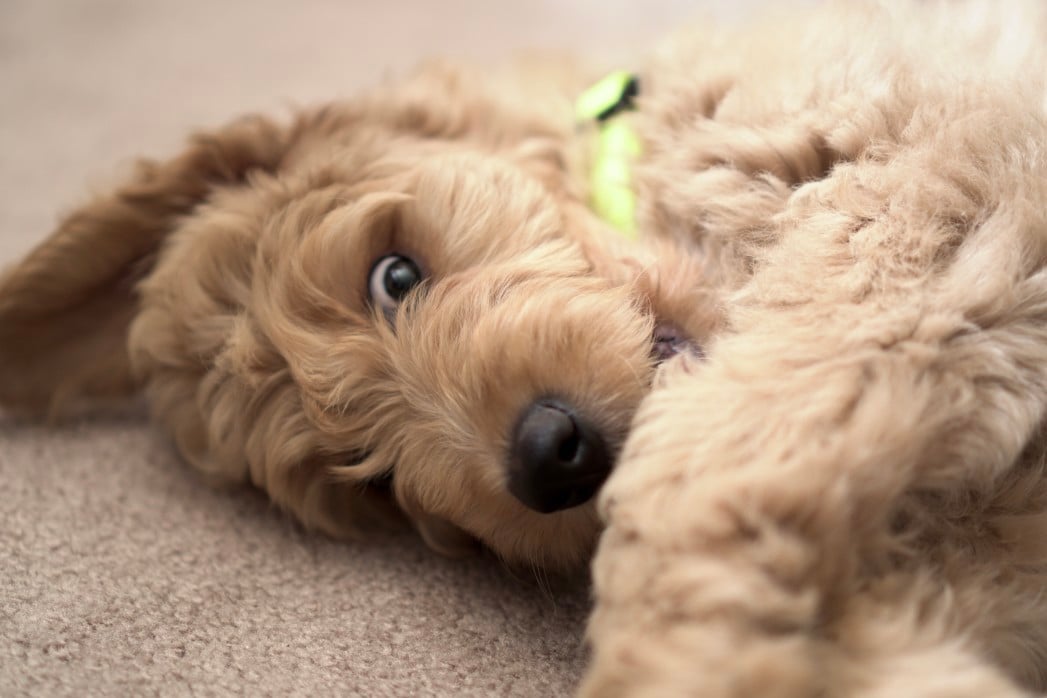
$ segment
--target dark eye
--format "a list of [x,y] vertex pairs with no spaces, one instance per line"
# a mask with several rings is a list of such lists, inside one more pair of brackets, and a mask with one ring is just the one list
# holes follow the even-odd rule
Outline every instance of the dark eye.
[[421,272],[415,263],[409,258],[399,255],[389,255],[379,259],[370,272],[368,286],[370,298],[373,303],[387,313],[393,311],[408,293],[423,280]]

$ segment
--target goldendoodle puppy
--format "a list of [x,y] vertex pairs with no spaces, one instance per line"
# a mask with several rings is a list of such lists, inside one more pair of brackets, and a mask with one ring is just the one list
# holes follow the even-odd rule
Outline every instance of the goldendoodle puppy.
[[479,539],[508,561],[563,571],[588,563],[599,527],[592,498],[611,470],[640,399],[649,391],[657,364],[708,336],[717,320],[700,256],[657,253],[656,245],[630,246],[585,204],[585,141],[577,139],[569,89],[556,82],[477,74],[462,68],[434,64],[408,80],[354,100],[301,114],[288,127],[254,117],[196,137],[183,153],[166,162],[143,162],[130,182],[74,211],[50,238],[0,280],[0,403],[39,411],[54,410],[81,398],[115,397],[143,386],[155,416],[194,466],[223,480],[250,480],[310,527],[348,536],[403,512],[433,547],[451,554]]
[[[586,84],[564,71],[509,79],[439,65],[352,102],[305,113],[286,128],[256,117],[200,137],[178,158],[142,166],[134,180],[72,214],[51,238],[0,281],[0,402],[39,411],[145,388],[154,411],[191,463],[219,477],[252,481],[307,524],[340,535],[404,513],[434,547],[453,553],[476,538],[510,561],[568,569],[586,560],[603,520],[607,525],[595,563],[594,662],[582,690],[589,695],[811,696],[1012,695],[1047,688],[1047,448],[1047,139],[1044,11],[1034,3],[934,2],[849,2],[753,27],[685,34],[640,66],[637,97],[627,88],[588,127],[578,127],[569,106]],[[640,232],[636,243],[619,236],[593,210]]]

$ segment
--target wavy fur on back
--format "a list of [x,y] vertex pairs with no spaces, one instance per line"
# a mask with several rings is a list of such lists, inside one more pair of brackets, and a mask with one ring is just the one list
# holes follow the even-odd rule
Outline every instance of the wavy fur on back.
[[1037,4],[957,3],[850,3],[753,27],[683,36],[652,63],[637,123],[648,145],[640,176],[645,228],[697,243],[726,270],[725,327],[703,364],[682,366],[662,380],[640,410],[620,465],[601,497],[608,526],[595,563],[597,606],[590,630],[596,652],[585,695],[816,696],[1005,696],[1047,688],[1047,638],[1044,420],[1047,394],[1047,126],[1044,116],[1045,16]]

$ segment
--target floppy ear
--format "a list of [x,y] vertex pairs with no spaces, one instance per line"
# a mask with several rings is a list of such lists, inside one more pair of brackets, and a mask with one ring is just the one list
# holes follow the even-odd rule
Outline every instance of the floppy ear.
[[167,162],[142,161],[130,181],[111,193],[100,196],[65,218],[55,232],[19,263],[0,277],[0,405],[34,412],[55,411],[75,398],[114,398],[128,395],[134,390],[126,344],[128,326],[136,311],[135,283],[150,272],[157,250],[178,221],[206,199],[215,187],[241,183],[252,170],[277,170],[294,134],[262,118],[252,117],[238,121],[212,133],[196,135],[182,154]]

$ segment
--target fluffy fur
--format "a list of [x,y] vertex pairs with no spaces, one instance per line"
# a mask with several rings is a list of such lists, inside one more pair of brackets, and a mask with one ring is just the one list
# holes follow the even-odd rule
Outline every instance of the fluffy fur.
[[1047,689],[1047,535],[1044,422],[1047,394],[1047,124],[1044,117],[1045,18],[1039,5],[1012,3],[848,3],[736,32],[721,30],[684,37],[653,62],[637,124],[648,147],[639,173],[644,229],[695,242],[725,271],[724,328],[703,364],[681,361],[644,402],[617,470],[602,493],[602,514],[609,524],[595,561],[596,608],[589,631],[596,652],[584,695],[809,696],[1009,696]]
[[[632,251],[615,241],[584,203],[584,143],[576,138],[569,99],[585,82],[566,87],[562,76],[488,75],[449,65],[432,65],[410,79],[357,99],[301,114],[287,127],[256,116],[196,137],[186,151],[168,162],[143,162],[131,182],[73,212],[56,232],[0,282],[0,401],[16,408],[55,412],[79,400],[115,397],[143,386],[156,420],[165,426],[188,461],[218,481],[250,481],[308,526],[336,536],[357,535],[405,516],[436,550],[458,555],[480,540],[511,564],[574,571],[588,563],[599,528],[593,503],[548,515],[528,509],[505,490],[510,437],[523,409],[548,395],[568,401],[600,428],[615,453],[653,376],[652,335],[657,319],[668,315],[693,338],[710,334],[717,320],[699,256],[657,255],[655,243]],[[389,317],[368,298],[369,275],[377,260],[392,252],[411,256],[428,279]]]
[[[815,696],[1018,695],[1047,688],[1047,545],[1047,452],[1042,431],[1047,401],[1047,181],[1043,13],[1033,3],[850,3],[741,30],[718,29],[682,35],[644,65],[639,111],[630,117],[646,147],[635,173],[644,243],[626,247],[585,207],[586,134],[571,125],[568,99],[585,83],[564,72],[516,81],[440,66],[348,103],[302,114],[287,128],[256,117],[199,138],[178,158],[144,165],[131,183],[73,213],[50,239],[0,282],[0,401],[37,411],[145,387],[154,412],[191,463],[219,478],[252,481],[308,525],[342,536],[404,513],[434,547],[452,553],[476,538],[510,561],[567,569],[586,560],[603,520],[607,524],[594,565],[593,663],[583,695]],[[521,409],[541,395],[565,396],[593,416],[622,457],[599,502],[547,515],[527,510],[505,491],[504,456]],[[367,302],[367,277],[374,260],[393,250],[415,256],[429,280],[388,318]],[[658,369],[650,351],[652,328],[667,322],[703,346],[705,358],[679,356]]]

